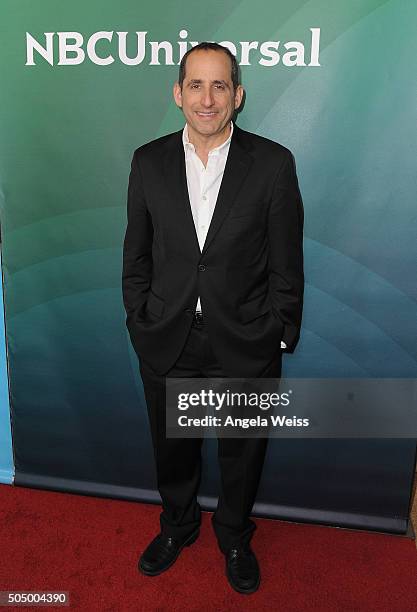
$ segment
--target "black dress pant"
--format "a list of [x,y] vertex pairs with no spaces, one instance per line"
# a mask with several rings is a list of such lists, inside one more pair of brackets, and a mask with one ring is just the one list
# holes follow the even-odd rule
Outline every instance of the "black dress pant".
[[[197,496],[201,474],[201,449],[203,438],[166,438],[166,402],[165,377],[203,378],[208,377],[226,377],[211,348],[205,325],[194,322],[180,357],[165,376],[157,375],[143,360],[139,361],[151,430],[156,467],[158,489],[161,496],[163,509],[160,518],[162,533],[182,540],[194,531],[201,523],[201,511]],[[264,462],[268,438],[218,438],[218,454],[221,482],[217,508],[212,517],[212,523],[220,549],[225,553],[229,548],[249,543],[256,526],[249,518],[255,499]],[[279,378],[281,374],[281,351],[279,347],[274,359],[258,377]]]

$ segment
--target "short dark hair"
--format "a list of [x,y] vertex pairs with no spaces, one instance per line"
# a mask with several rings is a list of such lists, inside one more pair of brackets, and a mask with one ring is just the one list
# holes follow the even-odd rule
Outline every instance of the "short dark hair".
[[187,59],[191,53],[200,50],[210,50],[223,52],[231,59],[231,78],[234,91],[240,83],[239,68],[235,55],[226,47],[214,42],[202,42],[187,51],[182,58],[179,67],[179,75],[178,82],[181,88],[185,77]]

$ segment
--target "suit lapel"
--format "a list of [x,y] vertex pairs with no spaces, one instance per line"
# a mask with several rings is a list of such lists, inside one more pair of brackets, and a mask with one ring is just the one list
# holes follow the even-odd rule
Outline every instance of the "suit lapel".
[[204,255],[219,230],[235,199],[239,189],[243,181],[247,175],[252,162],[252,157],[248,152],[244,138],[244,132],[235,125],[231,141],[227,160],[219,192],[215,208],[207,236],[203,247],[202,254]]
[[200,257],[200,249],[196,232],[189,199],[186,175],[185,158],[182,140],[182,130],[173,134],[172,138],[169,142],[164,157],[163,164],[163,168],[166,184],[172,205],[172,210],[167,214],[175,214],[180,221],[180,226],[184,228],[184,235],[185,245],[194,251]]
[[182,130],[173,134],[171,139],[167,144],[163,162],[163,170],[167,188],[171,197],[172,211],[180,220],[180,226],[185,228],[184,237],[187,245],[199,256],[204,255],[219,230],[235,199],[239,189],[248,172],[252,162],[252,157],[248,152],[249,148],[244,137],[245,133],[234,124],[234,128],[227,160],[216,204],[212,219],[202,252],[200,250],[189,199],[186,175],[185,160],[182,138]]

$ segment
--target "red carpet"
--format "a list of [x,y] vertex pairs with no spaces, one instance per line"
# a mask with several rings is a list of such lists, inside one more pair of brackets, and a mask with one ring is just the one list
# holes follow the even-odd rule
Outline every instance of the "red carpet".
[[[1,553],[0,590],[64,590],[70,592],[70,607],[88,611],[178,611],[219,612],[233,610],[260,610],[340,612],[359,611],[413,612],[417,610],[417,552],[413,540],[399,537],[257,519],[258,528],[253,541],[262,572],[262,582],[258,592],[250,596],[240,595],[230,588],[224,575],[224,560],[216,545],[208,514],[204,512],[201,536],[194,545],[184,550],[175,565],[161,576],[149,578],[137,572],[137,560],[142,550],[159,529],[159,506],[43,491],[0,485],[1,507]],[[26,610],[41,609],[27,606]]]

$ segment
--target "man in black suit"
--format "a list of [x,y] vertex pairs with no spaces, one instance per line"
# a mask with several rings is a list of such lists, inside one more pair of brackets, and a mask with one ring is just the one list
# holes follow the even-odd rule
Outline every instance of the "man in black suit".
[[[304,280],[302,247],[303,209],[292,154],[281,145],[240,129],[231,121],[243,98],[237,62],[228,49],[214,43],[203,43],[189,50],[181,62],[178,82],[174,86],[174,99],[185,115],[185,129],[150,142],[134,151],[128,189],[128,219],[123,252],[123,295],[131,341],[138,356],[153,440],[158,489],[162,498],[161,532],[148,546],[139,560],[139,570],[146,575],[158,575],[174,563],[183,547],[191,544],[198,538],[201,515],[197,495],[201,471],[201,439],[166,438],[165,377],[280,377],[282,351],[293,352],[300,332]],[[249,543],[256,527],[250,517],[264,461],[267,438],[220,438],[217,446],[222,485],[212,523],[218,542],[226,561],[226,573],[232,587],[240,593],[252,593],[260,586],[259,566]]]

